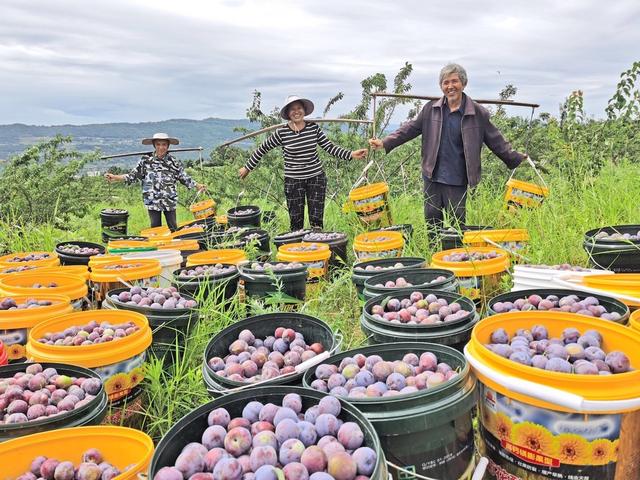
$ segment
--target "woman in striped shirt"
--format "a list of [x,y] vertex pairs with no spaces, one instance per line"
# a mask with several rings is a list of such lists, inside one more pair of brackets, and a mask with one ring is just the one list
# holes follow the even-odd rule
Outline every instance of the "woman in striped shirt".
[[367,148],[351,151],[335,145],[326,136],[316,123],[305,121],[304,117],[313,111],[314,105],[310,100],[294,96],[289,96],[280,112],[283,119],[288,120],[287,124],[276,129],[274,133],[254,151],[244,167],[239,170],[239,175],[242,180],[256,167],[263,156],[269,151],[279,146],[283,149],[285,172],[285,194],[290,217],[290,226],[292,231],[303,229],[304,223],[305,199],[308,205],[310,226],[322,229],[327,180],[320,161],[317,149],[318,145],[332,156],[345,160],[353,158],[361,159],[367,156]]

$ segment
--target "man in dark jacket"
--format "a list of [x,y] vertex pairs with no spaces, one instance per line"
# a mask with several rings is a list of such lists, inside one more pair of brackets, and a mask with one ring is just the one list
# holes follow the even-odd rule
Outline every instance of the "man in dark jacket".
[[491,123],[488,111],[463,93],[467,83],[467,74],[462,66],[455,64],[450,64],[441,69],[439,82],[444,95],[440,100],[428,102],[416,118],[403,124],[400,128],[383,139],[370,139],[369,144],[376,149],[384,148],[386,153],[422,134],[422,174],[424,182],[424,210],[426,220],[430,226],[442,226],[444,209],[455,218],[454,223],[465,224],[466,197],[468,187],[474,187],[479,183],[481,176],[481,146],[485,144],[511,169],[515,169],[527,156],[513,150],[510,145],[496,127]]

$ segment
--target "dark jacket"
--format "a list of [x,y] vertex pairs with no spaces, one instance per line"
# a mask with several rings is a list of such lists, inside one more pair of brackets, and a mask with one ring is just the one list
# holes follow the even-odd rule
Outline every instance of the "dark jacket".
[[[481,180],[481,150],[483,143],[511,169],[515,168],[525,159],[524,155],[513,150],[510,144],[490,121],[490,114],[486,109],[467,96],[462,121],[462,137],[469,185],[474,188]],[[387,154],[396,147],[422,134],[422,174],[431,180],[436,164],[442,127],[442,108],[445,96],[441,98],[427,103],[416,118],[403,124],[400,128],[383,139],[383,144]]]

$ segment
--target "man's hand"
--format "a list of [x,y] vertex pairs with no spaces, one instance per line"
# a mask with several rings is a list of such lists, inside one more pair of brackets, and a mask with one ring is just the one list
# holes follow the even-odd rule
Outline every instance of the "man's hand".
[[374,150],[378,150],[383,148],[383,142],[381,139],[373,138],[371,139],[369,139],[369,144]]
[[239,178],[243,181],[250,172],[250,170],[245,167],[243,167],[239,169]]
[[121,175],[117,175],[109,173],[106,173],[104,176],[106,180],[110,183],[111,183],[122,180],[123,179]]
[[365,159],[368,153],[368,149],[357,149],[359,150],[352,151],[351,154],[351,158],[354,159]]

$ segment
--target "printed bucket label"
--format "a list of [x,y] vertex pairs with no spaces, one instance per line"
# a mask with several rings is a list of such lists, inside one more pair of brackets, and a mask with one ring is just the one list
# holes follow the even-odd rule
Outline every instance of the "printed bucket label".
[[18,360],[26,357],[26,346],[28,333],[28,329],[9,329],[5,330],[0,330],[0,339],[4,344],[8,360]]
[[472,300],[480,299],[482,290],[481,289],[481,277],[458,277],[458,288],[461,295],[469,298]]
[[480,407],[481,434],[485,448],[485,454],[490,460],[489,472],[490,478],[514,480],[540,480],[548,478],[562,480],[614,480],[622,414],[589,415],[548,410],[519,402],[480,384],[479,392],[481,396]]
[[375,196],[360,200],[353,201],[355,208],[359,210],[364,210],[376,208],[385,204],[386,203],[385,194]]
[[381,258],[394,257],[399,257],[401,254],[401,250],[397,249],[393,249],[389,250],[376,252],[362,251],[355,251],[356,257],[360,260],[377,259]]
[[93,368],[96,373],[100,375],[106,392],[110,401],[115,401],[125,397],[131,393],[132,389],[142,382],[144,378],[144,371],[142,367],[146,357],[146,351],[143,352],[128,359],[117,363],[101,367]]

